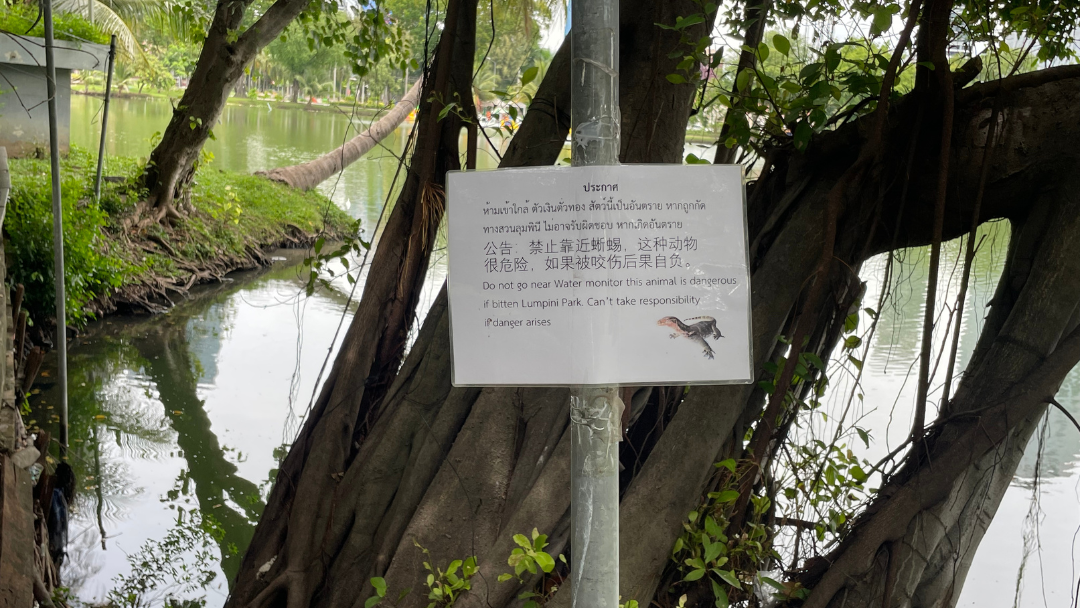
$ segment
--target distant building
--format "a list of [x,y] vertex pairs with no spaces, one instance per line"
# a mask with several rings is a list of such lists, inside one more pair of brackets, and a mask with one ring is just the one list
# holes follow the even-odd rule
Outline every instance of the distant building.
[[[6,147],[9,158],[31,155],[37,148],[48,149],[49,139],[47,92],[44,39],[0,32],[0,146]],[[54,42],[54,57],[56,65],[57,105],[57,120],[61,153],[66,154],[69,150],[71,70],[106,70],[109,47],[101,44],[60,41]]]

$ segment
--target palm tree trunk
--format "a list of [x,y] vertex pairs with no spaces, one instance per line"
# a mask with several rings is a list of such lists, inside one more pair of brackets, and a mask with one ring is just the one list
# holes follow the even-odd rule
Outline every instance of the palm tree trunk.
[[306,163],[274,169],[265,174],[269,179],[303,190],[311,190],[323,181],[340,172],[378,144],[384,138],[396,129],[416,106],[419,96],[422,79],[418,79],[405,95],[392,109],[362,132],[338,148]]

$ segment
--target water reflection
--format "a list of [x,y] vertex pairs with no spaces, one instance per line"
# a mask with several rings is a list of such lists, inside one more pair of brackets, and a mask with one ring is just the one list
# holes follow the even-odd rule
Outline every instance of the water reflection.
[[[324,290],[309,299],[298,298],[303,286],[296,267],[286,264],[268,271],[237,276],[235,280],[207,289],[166,315],[141,319],[114,318],[94,326],[70,350],[72,464],[81,483],[72,521],[70,556],[64,578],[83,600],[99,600],[137,573],[128,560],[157,558],[157,566],[166,565],[165,554],[211,576],[209,605],[220,605],[255,528],[283,439],[282,428],[296,413],[289,394],[308,395],[346,301],[340,293]],[[43,423],[52,416],[57,391],[49,373],[33,400],[35,418]],[[158,590],[183,588],[179,574],[163,577]],[[295,361],[300,337],[308,343]],[[297,386],[292,386],[293,372],[299,372]]]
[[[1002,608],[1069,605],[1076,579],[1072,557],[1080,547],[1074,534],[1080,527],[1080,467],[1080,434],[1061,413],[1051,409],[1040,452],[1039,432],[1031,440],[1011,484],[977,552],[957,606]],[[918,361],[929,261],[928,248],[899,251],[888,287],[889,296],[880,313],[877,329],[867,352],[860,349],[854,355],[866,358],[860,387],[852,392],[853,378],[833,368],[828,398],[830,421],[814,420],[814,435],[832,437],[832,421],[841,414],[849,396],[856,395],[848,422],[856,421],[871,432],[872,442],[868,449],[856,438],[848,447],[874,463],[905,441],[910,431],[916,391]],[[974,351],[988,306],[1004,266],[1009,240],[1008,222],[997,222],[982,226],[976,239],[978,246],[962,321],[956,368],[963,371]],[[962,276],[963,243],[958,239],[942,244],[942,273],[945,295],[939,297],[934,343],[941,344]],[[886,262],[884,255],[866,262],[861,276],[868,284],[862,306],[877,309]],[[1080,416],[1080,368],[1067,375],[1056,399],[1075,416]],[[947,352],[940,363],[933,364],[927,419],[937,416],[935,407],[941,395],[947,361]],[[1041,547],[1028,546],[1034,552],[1023,565],[1023,577],[1017,594],[1017,580],[1026,546],[1040,538]],[[868,328],[872,322],[871,315],[864,311],[860,316],[860,328]],[[1033,479],[1038,458],[1040,481],[1038,491],[1033,493]],[[1028,516],[1033,500],[1038,500],[1034,520]]]

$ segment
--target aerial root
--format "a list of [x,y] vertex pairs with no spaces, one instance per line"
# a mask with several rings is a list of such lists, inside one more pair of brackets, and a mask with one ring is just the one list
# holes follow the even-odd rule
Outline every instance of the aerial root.
[[304,597],[303,573],[295,570],[288,570],[286,565],[286,570],[269,582],[267,586],[248,604],[247,608],[267,608],[271,605],[275,605],[274,601],[284,589],[286,595],[288,608],[301,608],[307,605],[310,598]]

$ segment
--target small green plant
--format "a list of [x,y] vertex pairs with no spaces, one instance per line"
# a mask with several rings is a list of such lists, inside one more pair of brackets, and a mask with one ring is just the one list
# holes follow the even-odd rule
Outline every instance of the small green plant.
[[[765,561],[776,554],[769,547],[769,535],[765,526],[759,522],[770,507],[772,501],[766,496],[751,495],[752,516],[745,525],[745,532],[731,538],[725,533],[733,511],[740,495],[737,486],[740,478],[738,464],[733,458],[716,463],[716,467],[724,470],[720,487],[707,495],[707,500],[698,511],[691,512],[683,524],[683,531],[673,547],[672,554],[683,583],[707,580],[713,592],[716,608],[726,608],[734,602],[746,599],[749,589],[747,582]],[[748,462],[743,467],[754,466]]]
[[[379,604],[386,599],[388,588],[387,583],[383,577],[374,577],[369,580],[377,595],[370,596],[365,602],[365,608],[371,608]],[[394,605],[397,605],[412,589],[406,588],[399,593]]]
[[214,219],[228,221],[234,224],[239,224],[242,211],[239,198],[231,185],[226,185],[224,199],[212,202],[208,207],[208,211]]
[[[103,232],[108,222],[108,215],[92,198],[92,172],[93,160],[87,152],[74,148],[61,167],[61,195],[63,203],[66,307],[68,323],[79,326],[93,318],[87,306],[97,295],[108,293],[121,285],[132,269],[105,238]],[[53,260],[53,221],[50,171],[48,161],[28,158],[12,160],[12,187],[4,228],[8,238],[8,254],[12,264],[11,281],[26,285],[25,306],[33,318],[43,319],[53,316],[54,304]]]
[[540,534],[538,530],[534,527],[531,540],[523,534],[516,534],[513,538],[518,547],[514,549],[508,559],[508,564],[514,568],[514,574],[504,573],[498,577],[499,582],[503,582],[515,577],[522,582],[521,575],[526,571],[535,575],[539,569],[546,573],[550,573],[554,568],[555,562],[551,555],[542,550],[547,546],[547,535]]
[[[461,594],[471,589],[471,579],[478,570],[475,555],[462,560],[453,560],[444,570],[437,565],[433,566],[429,550],[414,540],[414,545],[422,551],[425,558],[423,564],[428,573],[425,579],[425,584],[428,590],[428,597],[431,601],[426,608],[450,608]],[[381,576],[369,579],[376,593],[365,601],[365,608],[372,608],[385,600],[388,592],[387,582]],[[406,589],[400,592],[395,606],[412,590]]]

